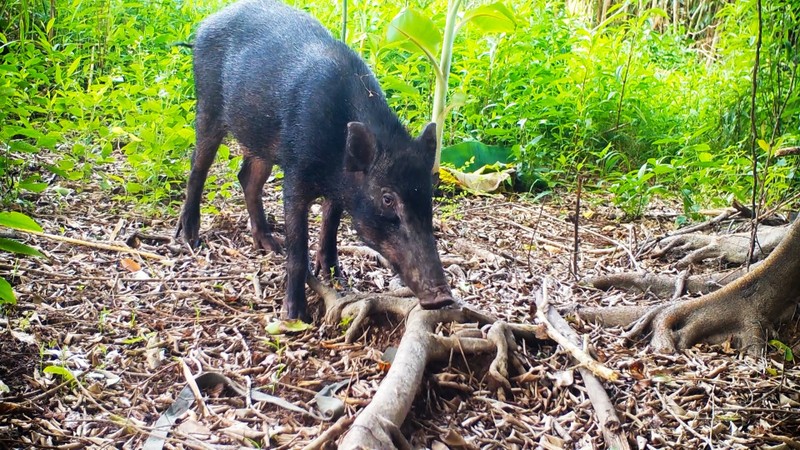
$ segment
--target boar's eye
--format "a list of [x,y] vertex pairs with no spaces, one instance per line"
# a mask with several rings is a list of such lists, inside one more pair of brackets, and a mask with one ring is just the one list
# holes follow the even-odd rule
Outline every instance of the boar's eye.
[[390,193],[384,193],[382,196],[382,202],[384,207],[389,208],[393,208],[395,203],[395,196]]

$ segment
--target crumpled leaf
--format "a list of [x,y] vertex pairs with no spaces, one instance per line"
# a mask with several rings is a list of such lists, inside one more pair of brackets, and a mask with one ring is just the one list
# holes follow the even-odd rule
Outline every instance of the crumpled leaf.
[[135,261],[129,258],[124,258],[120,260],[120,262],[121,266],[130,272],[136,272],[140,270],[141,270],[141,265],[139,264]]
[[474,172],[463,172],[453,169],[445,167],[440,168],[442,172],[446,172],[448,176],[439,177],[444,181],[450,179],[454,179],[456,184],[467,190],[482,193],[488,193],[497,191],[504,182],[511,179],[516,170],[514,167],[506,167],[494,172],[485,172],[489,166],[483,166]]
[[463,438],[463,436],[451,428],[446,435],[440,437],[445,444],[451,449],[466,448],[470,447],[469,443]]
[[35,337],[29,334],[23,332],[11,330],[11,335],[16,339],[21,342],[25,344],[32,345],[37,345]]
[[566,370],[553,373],[548,372],[547,377],[553,380],[556,387],[566,387],[571,386],[574,382],[574,374],[572,370]]
[[345,411],[345,405],[341,400],[335,397],[336,392],[343,387],[349,384],[351,380],[345,380],[340,382],[325,386],[315,395],[315,400],[317,409],[326,420],[334,420],[339,418]]

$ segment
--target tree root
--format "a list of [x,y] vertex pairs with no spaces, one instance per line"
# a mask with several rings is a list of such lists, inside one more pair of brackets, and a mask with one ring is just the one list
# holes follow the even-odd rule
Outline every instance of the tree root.
[[[509,324],[463,305],[437,310],[424,310],[419,307],[417,299],[382,295],[350,295],[342,297],[310,275],[307,283],[322,299],[325,306],[325,323],[337,324],[346,319],[352,320],[344,339],[350,343],[361,335],[372,317],[390,315],[405,320],[405,331],[389,370],[372,400],[359,414],[338,445],[339,449],[385,448],[412,448],[400,431],[421,384],[425,369],[430,363],[451,360],[453,355],[462,355],[466,361],[477,355],[490,356],[486,377],[490,388],[503,400],[511,388],[510,374],[527,372],[518,354],[517,339],[533,340],[542,333],[543,327],[535,325]],[[583,362],[588,367],[601,367],[598,363],[584,353]],[[443,334],[442,329],[450,330],[450,334]],[[557,335],[551,329],[547,335]],[[459,327],[458,324],[473,324]]]
[[[660,248],[653,253],[654,256],[659,257],[676,254],[686,254],[675,264],[679,269],[700,263],[707,259],[715,258],[731,264],[742,264],[746,262],[749,249],[751,236],[749,232],[731,234],[709,235],[698,233],[685,234],[668,237],[659,243]],[[757,234],[757,245],[753,256],[754,260],[760,260],[773,251],[787,233],[787,227],[773,227],[761,226]]]
[[774,327],[793,313],[800,298],[800,285],[797,281],[800,271],[800,221],[796,221],[788,230],[784,239],[763,262],[748,273],[714,292],[695,299],[647,307],[643,306],[603,308],[585,308],[577,311],[584,320],[614,326],[632,326],[629,337],[635,337],[648,330],[653,331],[649,342],[656,351],[668,353],[687,348],[699,342],[719,343],[727,339],[735,346],[751,353],[758,353],[764,350],[767,335]]
[[[659,298],[675,298],[687,294],[705,294],[715,291],[746,274],[746,268],[741,268],[730,271],[703,275],[678,276],[663,274],[656,274],[645,272],[636,273],[632,272],[606,275],[590,278],[587,283],[596,288],[603,290],[614,288],[636,293],[650,293]],[[751,266],[751,270],[755,268],[760,262]]]

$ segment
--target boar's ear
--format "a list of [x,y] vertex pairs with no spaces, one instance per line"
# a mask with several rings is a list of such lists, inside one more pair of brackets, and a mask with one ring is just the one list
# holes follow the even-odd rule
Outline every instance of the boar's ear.
[[431,121],[424,129],[422,133],[419,138],[420,141],[423,145],[424,156],[433,160],[436,153],[437,142],[436,141],[436,123]]
[[345,170],[354,172],[359,171],[366,172],[375,157],[376,147],[375,137],[365,124],[358,122],[349,122],[347,125],[347,130],[345,156]]

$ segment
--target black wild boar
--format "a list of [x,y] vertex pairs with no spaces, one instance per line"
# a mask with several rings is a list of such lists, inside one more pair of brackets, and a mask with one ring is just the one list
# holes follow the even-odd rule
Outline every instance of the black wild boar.
[[360,238],[388,259],[425,308],[436,309],[454,302],[441,265],[432,231],[432,195],[431,172],[436,144],[434,124],[428,124],[418,138],[412,138],[386,103],[385,97],[369,67],[349,48],[332,37],[324,27],[308,15],[271,0],[243,0],[207,18],[198,29],[194,45],[194,73],[197,99],[196,138],[186,200],[177,230],[193,246],[198,244],[201,196],[206,177],[222,139],[230,132],[243,147],[244,162],[238,176],[244,191],[255,246],[280,253],[281,247],[265,218],[261,192],[275,162],[284,169],[283,193],[285,216],[287,267],[287,289],[284,311],[287,317],[309,320],[304,286],[308,267],[308,212],[313,200],[323,196],[323,220],[314,271],[339,275],[336,234],[343,211],[348,211]]

